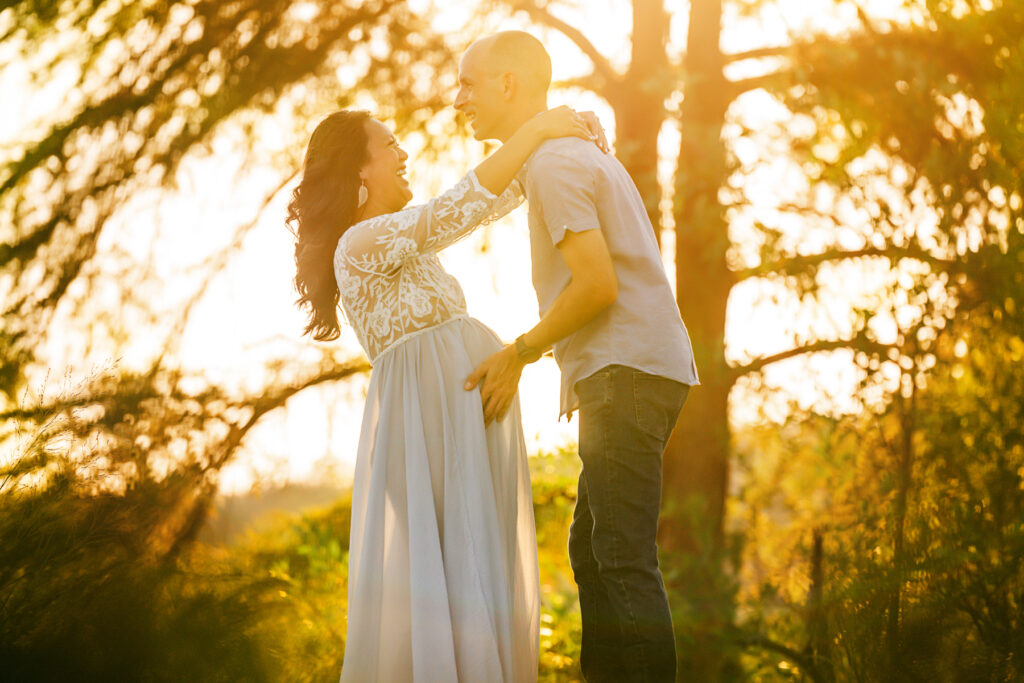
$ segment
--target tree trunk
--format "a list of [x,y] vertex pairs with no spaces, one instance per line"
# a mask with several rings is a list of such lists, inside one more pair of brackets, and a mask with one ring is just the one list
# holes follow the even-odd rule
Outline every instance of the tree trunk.
[[[721,0],[695,0],[691,3],[679,166],[674,191],[678,304],[691,336],[702,385],[693,390],[666,450],[661,546],[673,556],[674,566],[666,568],[666,579],[676,599],[674,606],[693,619],[676,621],[677,636],[693,645],[681,653],[680,677],[685,680],[716,681],[724,675],[722,648],[718,636],[731,621],[732,606],[722,574],[724,507],[727,487],[729,443],[728,398],[734,377],[724,360],[725,307],[734,281],[725,261],[729,237],[717,191],[726,181],[725,149],[720,136],[729,101],[719,43]],[[669,18],[662,0],[633,0],[632,55],[627,74],[610,82],[600,91],[615,110],[617,155],[639,189],[660,242],[662,192],[657,179],[659,133],[666,117],[665,102],[679,80],[671,70],[667,54]]]
[[724,332],[727,301],[734,280],[725,260],[729,237],[718,193],[726,179],[726,158],[721,133],[728,102],[719,41],[722,0],[693,0],[690,11],[679,165],[675,184],[676,266],[677,300],[694,348],[701,386],[693,389],[665,454],[663,547],[680,555],[681,571],[675,573],[674,592],[687,598],[686,613],[692,614],[692,623],[677,624],[684,641],[693,643],[691,652],[681,652],[680,676],[686,680],[716,681],[724,675],[721,642],[716,645],[717,633],[731,621],[731,602],[722,579],[723,557],[723,519],[727,488],[729,447],[728,398],[734,377],[724,358]]
[[[915,417],[915,402],[916,392],[913,388],[910,398],[897,398],[901,419],[901,440],[898,446],[897,488],[894,506],[893,561],[895,580],[888,600],[886,643],[888,675],[898,677],[903,670],[901,658],[901,627],[902,589],[906,574],[907,561],[905,547],[905,525],[909,496],[913,481],[914,446],[913,437]],[[912,372],[910,386],[914,388]]]
[[827,616],[824,604],[824,559],[823,536],[820,529],[815,529],[812,534],[811,579],[807,602],[807,621],[808,643],[807,650],[819,680],[831,683],[835,679],[833,666],[831,660],[831,650]]
[[664,103],[672,89],[673,81],[668,69],[667,46],[669,19],[661,0],[634,0],[631,62],[626,75],[609,88],[609,99],[616,114],[616,155],[629,173],[641,195],[659,242],[661,234],[661,215],[660,210],[661,190],[657,176],[658,154],[658,136],[666,115]]

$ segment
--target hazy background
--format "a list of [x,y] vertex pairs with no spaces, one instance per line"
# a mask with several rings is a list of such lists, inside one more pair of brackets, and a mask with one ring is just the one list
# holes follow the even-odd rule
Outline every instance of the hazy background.
[[[0,295],[4,319],[0,332],[0,525],[7,547],[0,559],[0,650],[22,681],[61,665],[97,678],[168,676],[303,680],[336,679],[343,649],[349,481],[368,369],[350,329],[329,345],[302,339],[285,208],[309,134],[321,117],[340,107],[365,107],[394,129],[407,151],[415,203],[442,191],[487,154],[451,108],[458,57],[473,38],[510,27],[529,30],[546,42],[555,63],[551,103],[596,110],[648,207],[702,374],[666,453],[661,545],[680,646],[680,670],[695,680],[918,680],[1013,680],[1020,669],[1024,486],[1021,408],[1024,120],[1024,2],[705,0],[675,4],[649,0],[463,2],[239,0],[235,2],[66,0],[0,4]],[[574,422],[557,421],[557,366],[548,358],[527,368],[520,393],[533,463],[543,586],[542,679],[577,677],[578,609],[564,554],[564,533],[575,495]],[[464,285],[471,313],[511,340],[538,318],[530,278],[524,209],[446,250],[443,261]]]

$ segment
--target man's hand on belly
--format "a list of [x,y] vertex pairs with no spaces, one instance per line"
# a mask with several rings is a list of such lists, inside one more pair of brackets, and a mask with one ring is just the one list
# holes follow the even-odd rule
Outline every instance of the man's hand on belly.
[[514,346],[509,345],[484,360],[467,379],[464,387],[468,392],[479,385],[483,408],[485,425],[489,425],[492,421],[503,419],[515,397],[523,367]]

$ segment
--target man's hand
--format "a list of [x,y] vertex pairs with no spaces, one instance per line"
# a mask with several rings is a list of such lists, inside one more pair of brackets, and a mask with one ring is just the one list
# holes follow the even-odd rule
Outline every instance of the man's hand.
[[503,419],[514,399],[523,367],[514,346],[509,345],[485,359],[467,379],[464,388],[468,391],[473,390],[479,383],[484,413],[485,425],[489,425],[493,421]]

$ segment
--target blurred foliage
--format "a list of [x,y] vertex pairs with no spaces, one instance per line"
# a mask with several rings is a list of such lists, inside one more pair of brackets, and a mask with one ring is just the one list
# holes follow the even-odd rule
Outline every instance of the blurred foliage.
[[540,681],[552,681],[582,680],[578,665],[581,634],[581,619],[576,588],[568,558],[568,532],[576,500],[576,488],[581,465],[574,451],[565,449],[552,453],[541,453],[530,459],[542,599],[540,646]]
[[[859,351],[858,363],[873,373],[887,359],[932,352],[949,319],[970,314],[974,308],[1008,305],[1007,314],[1019,316],[1019,296],[1024,287],[1024,92],[1018,86],[1024,76],[1024,7],[1018,2],[972,3],[906,2],[912,21],[906,25],[875,25],[865,16],[863,30],[837,41],[798,41],[791,50],[793,69],[764,83],[795,116],[789,143],[791,157],[800,164],[802,193],[778,215],[799,215],[803,229],[797,232],[761,223],[757,265],[739,273],[779,281],[819,307],[818,293],[827,279],[846,275],[837,265],[848,259],[887,263],[893,279],[878,298],[852,310],[844,345]],[[810,232],[818,244],[811,250],[803,243]],[[836,345],[825,339],[819,346],[826,349]],[[895,323],[897,334],[883,333]]]
[[[785,424],[742,429],[737,436],[739,493],[731,512],[730,544],[741,570],[738,576],[718,575],[719,590],[701,605],[673,595],[674,619],[685,649],[688,625],[724,591],[738,604],[737,626],[718,645],[725,651],[743,652],[725,673],[736,680],[1015,680],[1020,677],[1021,608],[1024,592],[1024,409],[1018,395],[1024,383],[1024,339],[981,317],[958,330],[965,342],[908,398],[895,401],[885,411],[836,418],[804,413]],[[20,468],[0,472],[0,535],[0,645],[9,680],[44,680],[74,675],[79,680],[210,680],[335,681],[343,657],[347,587],[349,500],[260,528],[227,547],[196,542],[194,532],[172,552],[156,525],[195,488],[164,479],[116,493],[105,491],[102,462],[58,457],[53,439],[42,438]],[[572,450],[531,457],[542,594],[541,675],[542,681],[578,681],[580,615],[566,550],[579,464]],[[894,670],[886,652],[892,595],[900,595],[900,630]],[[667,550],[660,559],[667,578],[703,563]],[[908,493],[899,519],[901,490]]]
[[746,662],[751,671],[800,677],[800,663],[816,670],[812,680],[868,681],[891,680],[1011,681],[1024,679],[1024,449],[1022,388],[1024,384],[1024,339],[981,318],[962,330],[972,350],[940,366],[910,398],[898,400],[882,413],[831,418],[809,414],[783,425],[752,429],[740,434],[740,475],[744,488],[734,510],[744,542],[739,615],[745,627],[767,633],[803,655],[780,670],[779,652],[764,648]]
[[[662,552],[682,652],[713,650],[734,654],[708,665],[709,680],[1022,680],[1024,530],[1021,359],[1024,322],[1024,6],[1015,0],[905,0],[905,22],[878,22],[857,5],[859,24],[841,35],[803,37],[735,59],[768,59],[780,67],[744,80],[726,81],[717,40],[703,62],[689,104],[677,107],[684,74],[664,44],[668,15],[662,3],[634,2],[643,50],[622,74],[553,13],[558,3],[513,2],[534,20],[568,34],[594,60],[595,72],[576,83],[602,91],[616,110],[617,143],[631,151],[640,182],[662,121],[680,116],[684,136],[674,214],[682,246],[688,230],[700,231],[689,252],[700,287],[679,289],[694,299],[691,326],[705,384],[689,399],[694,433],[665,469],[710,500],[731,494],[726,520],[667,488],[665,518],[684,521],[697,542]],[[58,304],[84,301],[70,286],[87,279],[103,229],[126,201],[148,187],[170,187],[188,156],[210,152],[215,135],[229,129],[253,142],[260,119],[284,108],[300,123],[370,92],[401,131],[424,130],[452,84],[455,59],[424,16],[403,2],[62,0],[0,3],[0,46],[29,68],[39,85],[66,86],[65,105],[32,122],[22,138],[0,152],[0,391],[5,395],[0,441],[20,444],[0,473],[0,675],[11,679],[334,680],[342,658],[348,503],[291,521],[225,549],[196,542],[215,495],[218,472],[259,418],[308,386],[366,370],[331,356],[309,373],[238,396],[216,387],[195,390],[159,358],[148,374],[111,369],[64,396],[32,397],[24,376],[48,338]],[[578,464],[565,452],[533,459],[542,587],[542,680],[578,678],[579,614],[565,550]],[[739,430],[728,425],[727,398],[737,378],[764,396],[758,373],[771,364],[809,352],[849,349],[862,373],[857,413],[793,408],[785,423]],[[741,280],[755,280],[796,295],[813,322],[795,321],[791,349],[728,364],[721,344],[729,291]],[[734,237],[752,200],[746,193],[748,176],[783,156],[800,171],[744,242]],[[787,118],[778,131],[745,128],[738,103],[756,90],[784,107]],[[827,294],[882,271],[879,290],[837,310]],[[751,17],[771,3],[743,0],[730,5]],[[693,2],[703,22],[720,22],[711,2]],[[687,134],[701,141],[704,157],[684,155]],[[295,169],[299,144],[280,166]],[[730,457],[738,469],[727,489]]]
[[[446,91],[435,84],[454,84],[454,61],[442,38],[431,30],[428,18],[412,10],[404,0],[344,1],[275,0],[126,2],[122,0],[63,0],[54,3],[12,2],[0,5],[0,46],[11,60],[2,69],[28,69],[35,86],[64,94],[62,106],[26,123],[20,137],[0,153],[0,273],[3,283],[0,391],[12,399],[23,385],[23,369],[32,362],[59,302],[81,306],[70,284],[88,280],[103,230],[128,199],[151,187],[174,186],[178,167],[187,156],[209,152],[215,135],[231,129],[248,141],[249,155],[259,154],[259,122],[275,111],[290,111],[295,122],[306,122],[334,109],[353,105],[358,94],[371,92],[380,104],[377,114],[394,119],[400,131],[421,127],[447,102]],[[299,165],[304,135],[296,135],[297,142],[277,165],[294,169]],[[125,285],[118,295],[131,302],[133,288]]]
[[[181,390],[181,378],[167,373],[138,375],[111,368],[94,374],[87,383],[53,397],[37,396],[24,407],[0,414],[19,450],[0,466],[0,652],[5,680],[272,680],[258,670],[265,651],[255,648],[247,633],[264,619],[279,618],[279,592],[287,589],[287,576],[252,572],[222,572],[196,583],[180,565],[189,559],[216,493],[219,471],[260,417],[311,384],[341,379],[366,370],[363,363],[320,369],[312,378],[256,396],[231,398],[214,389],[192,394]],[[338,551],[327,543],[318,552]]]
[[274,525],[257,533],[251,532],[241,541],[228,547],[198,545],[187,570],[204,581],[224,574],[266,578],[279,582],[278,600],[288,608],[281,611],[267,611],[250,625],[248,636],[267,656],[262,663],[265,680],[305,682],[337,680],[342,664],[347,606],[347,564],[351,498],[346,497],[329,508],[304,514],[298,518],[282,518]]
[[805,250],[798,235],[763,225],[759,264],[746,274],[780,280],[814,304],[823,281],[850,276],[833,264],[849,258],[887,262],[893,278],[855,313],[852,339],[816,344],[822,349],[852,346],[862,371],[858,414],[793,410],[785,424],[735,433],[740,496],[734,505],[742,548],[734,641],[747,651],[744,667],[760,676],[836,680],[1018,680],[1024,676],[1021,663],[1024,515],[1021,425],[1024,262],[1024,92],[1018,86],[1024,73],[1024,6],[1016,2],[975,3],[907,2],[916,19],[908,25],[877,24],[864,17],[864,30],[837,43],[803,42],[794,46],[795,79],[779,81],[779,97],[805,126],[790,147],[808,181],[805,203],[791,208],[827,238],[821,248]]
[[[226,546],[193,542],[179,554],[153,557],[142,520],[160,517],[167,505],[168,483],[131,489],[118,496],[93,492],[66,462],[39,487],[11,486],[12,472],[0,473],[0,531],[5,542],[0,552],[0,681],[70,680],[337,681],[344,650],[350,498],[345,497],[330,507],[280,519]],[[578,605],[566,554],[568,524],[574,502],[578,462],[572,452],[565,451],[532,457],[542,590],[541,681],[577,681],[580,628]]]

